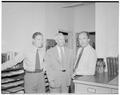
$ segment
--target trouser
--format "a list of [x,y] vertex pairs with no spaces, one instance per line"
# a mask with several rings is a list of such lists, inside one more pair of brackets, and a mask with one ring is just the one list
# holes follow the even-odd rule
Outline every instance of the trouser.
[[69,87],[69,91],[70,93],[74,93],[75,89],[75,84],[73,83],[73,79],[71,79],[71,82]]
[[[59,76],[58,78],[56,78],[56,80],[55,81],[58,82],[58,85],[56,84],[56,86],[52,86],[52,85],[50,85],[50,91],[51,93],[68,93],[68,89],[69,89],[69,87],[67,81],[69,81],[69,79],[66,76],[68,75],[65,72],[62,72],[61,76],[60,74],[58,74]],[[56,76],[57,77],[57,76]],[[58,86],[59,85],[59,86]]]
[[62,86],[62,85],[59,87],[50,87],[50,93],[68,93],[68,86]]
[[45,85],[44,76],[44,72],[34,73],[29,73],[27,71],[24,77],[24,81],[25,81],[24,85],[25,89],[25,93],[45,93]]

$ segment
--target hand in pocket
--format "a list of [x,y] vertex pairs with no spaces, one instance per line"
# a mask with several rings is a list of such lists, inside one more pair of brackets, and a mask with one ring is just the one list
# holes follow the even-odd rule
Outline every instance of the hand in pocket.
[[60,81],[56,80],[52,80],[51,82],[50,80],[50,86],[53,87],[60,87]]

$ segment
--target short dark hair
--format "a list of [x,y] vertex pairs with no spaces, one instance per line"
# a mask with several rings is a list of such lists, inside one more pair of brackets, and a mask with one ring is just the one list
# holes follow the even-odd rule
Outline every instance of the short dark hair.
[[87,33],[86,34],[89,39],[89,32],[85,31],[81,31],[80,33],[79,31],[79,35],[83,33]]
[[43,36],[44,35],[40,32],[35,32],[32,36],[32,37],[34,40],[36,36],[39,35]]

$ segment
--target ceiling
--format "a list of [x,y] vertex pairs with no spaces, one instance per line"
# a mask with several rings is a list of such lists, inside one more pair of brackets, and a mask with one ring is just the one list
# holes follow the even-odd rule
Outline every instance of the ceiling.
[[71,8],[81,6],[93,4],[92,2],[67,2],[63,3],[54,3],[52,4],[57,4],[61,6],[63,8]]
[[63,7],[65,8],[69,8],[81,6],[90,5],[95,3],[73,3],[73,4]]

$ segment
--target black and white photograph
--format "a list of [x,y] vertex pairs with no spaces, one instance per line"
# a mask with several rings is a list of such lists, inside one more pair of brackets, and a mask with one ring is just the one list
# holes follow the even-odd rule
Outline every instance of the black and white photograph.
[[93,94],[119,94],[119,31],[119,1],[56,1],[1,1],[1,36],[1,94]]

